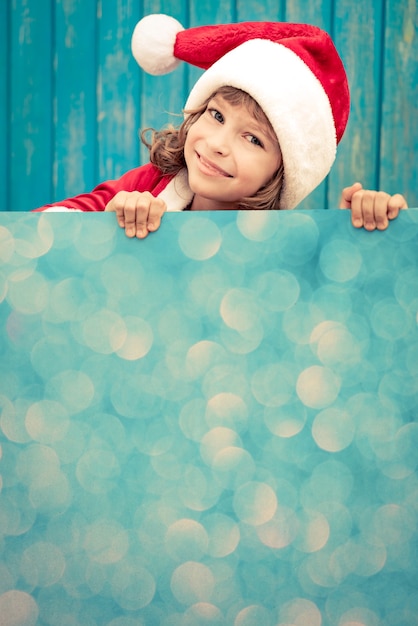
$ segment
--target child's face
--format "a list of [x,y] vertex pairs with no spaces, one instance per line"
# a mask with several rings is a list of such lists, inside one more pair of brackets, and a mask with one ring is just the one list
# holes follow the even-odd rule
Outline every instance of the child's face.
[[232,105],[219,95],[215,95],[209,102],[206,110],[189,129],[185,143],[184,152],[188,173],[190,187],[195,195],[192,210],[214,210],[237,209],[241,198],[254,196],[273,176],[281,164],[281,154],[277,140],[266,125],[256,120],[243,105]]

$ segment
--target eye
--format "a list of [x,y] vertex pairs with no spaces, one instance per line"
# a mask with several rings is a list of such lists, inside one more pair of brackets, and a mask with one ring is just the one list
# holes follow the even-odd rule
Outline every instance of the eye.
[[254,135],[250,134],[246,136],[248,141],[254,145],[262,147],[264,147],[264,145],[260,139]]
[[217,110],[212,108],[213,109],[208,109],[208,110],[210,114],[214,119],[220,123],[222,123],[224,122],[224,118],[222,114]]

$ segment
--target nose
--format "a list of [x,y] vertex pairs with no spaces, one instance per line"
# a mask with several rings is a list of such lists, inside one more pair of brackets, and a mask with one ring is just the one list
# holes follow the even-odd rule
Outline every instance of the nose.
[[208,136],[207,140],[207,144],[210,150],[214,153],[221,155],[225,155],[229,154],[231,147],[231,138],[227,130],[224,126],[220,126],[219,128],[214,131]]

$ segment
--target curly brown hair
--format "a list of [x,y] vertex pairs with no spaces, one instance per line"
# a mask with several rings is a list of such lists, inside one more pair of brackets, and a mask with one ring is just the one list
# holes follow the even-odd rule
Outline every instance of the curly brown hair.
[[[225,86],[220,88],[209,97],[199,108],[192,110],[185,110],[185,119],[178,128],[172,125],[158,131],[151,128],[144,129],[141,134],[141,140],[148,149],[150,154],[150,161],[155,165],[166,175],[175,175],[186,166],[184,155],[184,146],[189,129],[206,110],[208,103],[215,95],[219,95],[233,106],[243,105],[256,120],[264,125],[268,133],[277,141],[274,131],[268,119],[259,105],[248,93],[233,87]],[[243,210],[267,210],[280,209],[280,195],[283,183],[284,173],[283,161],[270,180],[253,196],[242,198],[239,203],[239,208]],[[151,133],[151,139],[147,140],[147,133]]]

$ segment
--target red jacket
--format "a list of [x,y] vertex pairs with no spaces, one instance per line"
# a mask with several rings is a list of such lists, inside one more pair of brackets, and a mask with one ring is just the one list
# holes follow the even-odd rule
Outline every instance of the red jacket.
[[82,194],[69,199],[40,207],[34,211],[72,210],[85,211],[104,211],[107,204],[118,191],[137,191],[141,192],[148,191],[156,197],[160,197],[166,202],[168,211],[181,211],[191,202],[193,195],[188,185],[186,170],[182,170],[175,176],[163,175],[157,167],[152,164],[148,164],[126,172],[121,178],[101,183],[91,192]]

